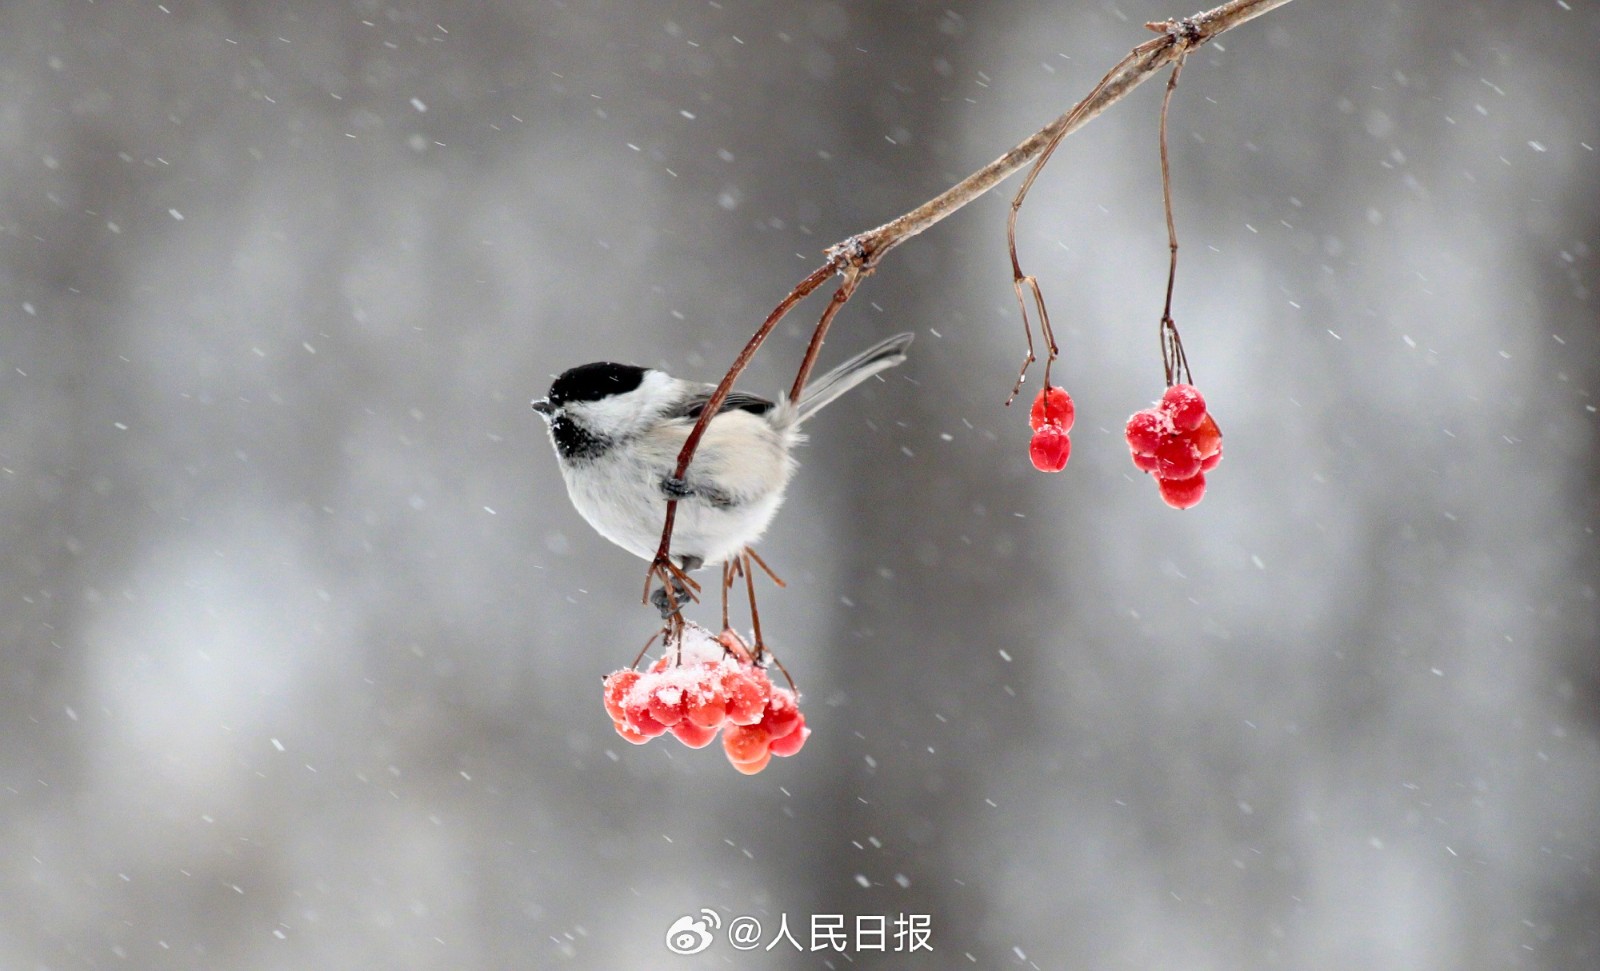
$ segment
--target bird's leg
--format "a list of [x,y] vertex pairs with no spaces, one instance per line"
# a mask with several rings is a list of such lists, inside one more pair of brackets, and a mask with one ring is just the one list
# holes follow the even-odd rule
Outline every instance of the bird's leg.
[[750,547],[745,547],[744,554],[757,565],[759,566],[774,583],[778,588],[786,588],[786,584],[756,552]]

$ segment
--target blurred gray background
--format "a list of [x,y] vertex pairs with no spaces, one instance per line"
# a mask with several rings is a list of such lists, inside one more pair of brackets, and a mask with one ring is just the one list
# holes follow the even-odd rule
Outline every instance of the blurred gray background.
[[[1045,477],[1028,465],[1025,415],[1002,407],[1023,349],[1003,243],[1009,185],[892,254],[834,328],[824,365],[901,328],[918,332],[912,361],[818,419],[789,503],[761,549],[791,587],[764,597],[763,624],[800,684],[814,734],[805,752],[746,779],[714,749],[623,743],[600,708],[600,676],[630,660],[655,624],[637,600],[644,565],[596,537],[568,506],[542,426],[526,405],[566,366],[610,357],[710,380],[826,245],[911,208],[1062,112],[1157,19],[1190,11],[1161,2],[254,2],[5,0],[0,28],[0,968],[1041,968],[1568,969],[1600,967],[1600,666],[1597,662],[1596,236],[1600,229],[1600,8],[1593,2],[1292,3],[1192,58],[1171,121],[1181,260],[1175,311],[1228,448],[1201,507],[1175,513],[1127,460],[1121,422],[1162,390],[1156,329],[1166,265],[1156,142],[1160,84],[1152,83],[1064,144],[1021,216],[1021,255],[1050,298],[1079,415],[1067,472]],[[700,907],[808,931],[812,915],[930,917],[934,953],[737,951],[723,938],[697,958],[668,954],[665,928]],[[786,322],[742,384],[761,393],[787,386],[820,302]]]

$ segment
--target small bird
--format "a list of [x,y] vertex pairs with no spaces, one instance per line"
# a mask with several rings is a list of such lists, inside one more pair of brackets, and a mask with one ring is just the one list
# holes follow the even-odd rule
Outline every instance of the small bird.
[[[576,509],[601,536],[647,561],[655,557],[668,499],[678,502],[673,538],[674,555],[685,572],[720,563],[739,554],[763,534],[783,500],[785,489],[798,465],[791,452],[804,438],[799,427],[828,404],[867,379],[904,361],[914,334],[904,333],[888,338],[812,381],[796,402],[781,394],[776,401],[737,391],[730,392],[707,427],[683,480],[674,476],[680,450],[716,386],[677,379],[657,369],[607,362],[586,364],[563,372],[531,407],[545,419],[570,498]],[[653,600],[665,615],[673,611],[662,589]]]

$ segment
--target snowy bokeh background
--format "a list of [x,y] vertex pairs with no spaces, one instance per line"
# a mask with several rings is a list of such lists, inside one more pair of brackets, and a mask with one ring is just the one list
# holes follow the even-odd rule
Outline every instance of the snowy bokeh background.
[[[1172,6],[1159,3],[496,2],[7,0],[0,26],[0,968],[456,969],[726,967],[1570,969],[1600,965],[1600,719],[1596,259],[1600,222],[1600,9],[1590,0],[1289,5],[1192,58],[1172,115],[1181,262],[1176,312],[1229,451],[1199,509],[1173,513],[1128,463],[1120,423],[1161,390],[1156,331],[1166,260],[1155,139],[1160,85],[1152,84],[1064,144],[1021,217],[1021,255],[1050,298],[1079,415],[1068,472],[1044,477],[1028,466],[1024,415],[1001,407],[1023,350],[1003,245],[1007,188],[897,251],[843,314],[827,361],[902,328],[919,332],[911,361],[818,419],[802,473],[762,550],[791,586],[764,599],[763,622],[802,686],[814,734],[805,752],[752,778],[668,740],[635,749],[614,735],[599,703],[599,676],[629,660],[653,627],[637,597],[644,565],[595,537],[568,506],[540,423],[526,406],[567,365],[611,357],[711,379],[826,245],[911,208],[1059,114]],[[930,916],[934,953],[666,951],[665,928],[704,907],[805,929],[812,915]],[[751,391],[787,386],[817,305],[792,317],[747,376]]]

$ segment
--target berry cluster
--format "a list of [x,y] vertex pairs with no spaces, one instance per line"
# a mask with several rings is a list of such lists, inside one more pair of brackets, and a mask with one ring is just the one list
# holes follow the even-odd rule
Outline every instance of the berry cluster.
[[1190,384],[1177,384],[1168,388],[1157,406],[1139,411],[1131,416],[1126,427],[1126,437],[1135,467],[1155,476],[1161,498],[1172,508],[1187,509],[1199,503],[1205,491],[1205,473],[1215,467],[1222,458],[1222,436],[1199,391]]
[[1070,430],[1074,422],[1075,410],[1071,397],[1063,388],[1047,386],[1039,392],[1030,410],[1030,423],[1033,433],[1030,443],[1030,457],[1035,467],[1041,471],[1053,473],[1061,471],[1067,463],[1071,452]]
[[774,686],[744,641],[730,629],[715,637],[705,628],[690,624],[685,628],[679,647],[654,662],[644,673],[629,667],[612,673],[604,680],[604,705],[619,735],[637,745],[669,732],[690,748],[705,748],[721,730],[726,755],[737,771],[753,775],[766,767],[772,756],[787,757],[799,751],[810,733],[793,691]]

